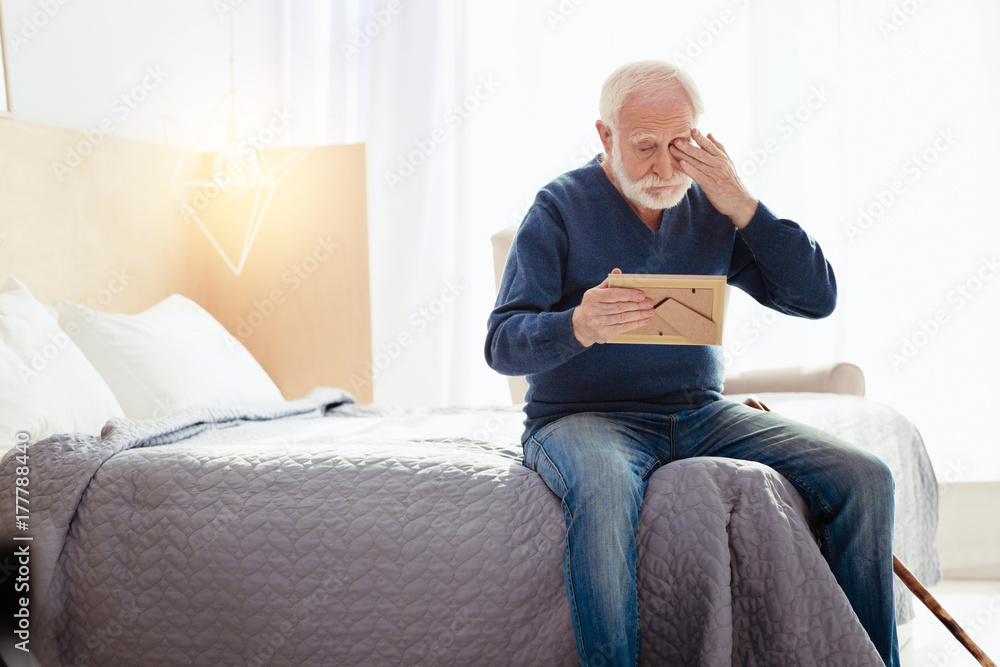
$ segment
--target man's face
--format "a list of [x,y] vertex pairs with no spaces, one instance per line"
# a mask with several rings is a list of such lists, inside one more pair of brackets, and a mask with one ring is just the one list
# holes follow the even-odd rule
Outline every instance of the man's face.
[[651,100],[627,102],[619,115],[617,131],[611,134],[610,168],[624,196],[632,202],[651,209],[661,209],[673,207],[681,201],[692,183],[691,178],[679,170],[679,164],[667,147],[674,142],[690,141],[693,124],[693,109],[682,93]]

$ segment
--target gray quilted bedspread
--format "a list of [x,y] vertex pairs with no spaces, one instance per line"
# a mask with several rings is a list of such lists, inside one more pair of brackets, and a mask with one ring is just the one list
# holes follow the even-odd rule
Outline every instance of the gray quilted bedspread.
[[[393,410],[356,406],[338,390],[316,389],[309,397],[273,408],[193,409],[160,421],[111,420],[101,437],[59,435],[31,445],[32,652],[42,665],[578,665],[562,576],[564,521],[558,500],[535,474],[520,465],[520,411],[512,409]],[[659,468],[648,484],[639,535],[639,573],[644,665],[880,665],[880,661],[820,554],[804,518],[804,504],[791,486],[769,468],[750,463],[702,457]],[[873,432],[898,477],[925,475],[907,422],[901,436],[894,412],[854,398],[815,412],[836,417],[826,427],[867,443]],[[931,582],[937,577],[931,525],[909,533],[902,557]],[[4,535],[12,534],[14,462],[9,454],[2,462],[0,496]],[[788,400],[789,416],[814,417],[811,404]]]

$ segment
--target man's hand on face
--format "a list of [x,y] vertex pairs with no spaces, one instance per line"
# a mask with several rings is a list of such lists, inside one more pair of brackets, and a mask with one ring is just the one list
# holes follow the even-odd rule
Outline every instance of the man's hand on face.
[[699,185],[714,207],[720,212],[729,217],[739,229],[743,229],[750,221],[756,211],[758,200],[754,198],[742,183],[734,164],[722,144],[709,133],[706,138],[698,129],[692,129],[692,137],[697,145],[683,140],[670,144],[670,152],[680,163],[682,171],[693,179]]
[[[653,302],[641,290],[629,288],[609,288],[607,277],[601,284],[586,291],[580,305],[574,309],[572,317],[573,330],[578,341],[587,348],[596,343],[604,343],[620,334],[642,326],[650,321],[653,314]],[[612,274],[621,274],[621,270],[614,268]]]

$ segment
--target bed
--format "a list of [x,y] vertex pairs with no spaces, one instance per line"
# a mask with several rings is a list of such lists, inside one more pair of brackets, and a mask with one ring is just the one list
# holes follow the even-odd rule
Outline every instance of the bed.
[[[520,413],[516,408],[399,410],[357,405],[341,390],[319,388],[302,400],[270,405],[192,408],[160,420],[112,419],[101,436],[57,435],[29,446],[32,475],[32,582],[37,582],[33,647],[42,664],[317,664],[575,664],[576,656],[561,574],[563,520],[558,501],[535,474],[519,465]],[[797,492],[764,466],[720,459],[692,459],[657,470],[648,487],[639,540],[644,664],[880,664],[811,537]],[[899,413],[855,396],[761,394],[773,409],[827,428],[880,454],[893,468],[898,480],[897,552],[923,578],[934,578],[933,527],[926,503],[934,479],[917,433]],[[16,459],[12,450],[0,466],[4,534],[11,536]],[[900,607],[901,618],[913,613],[908,602]]]

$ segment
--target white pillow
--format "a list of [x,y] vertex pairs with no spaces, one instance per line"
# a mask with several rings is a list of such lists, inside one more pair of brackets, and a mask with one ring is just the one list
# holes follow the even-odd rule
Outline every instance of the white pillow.
[[0,290],[0,445],[11,447],[17,441],[19,432],[26,432],[33,441],[55,434],[79,432],[98,435],[108,418],[124,416],[121,408],[108,386],[74,342],[64,333],[55,320],[20,281],[10,276]]
[[196,303],[178,294],[174,294],[143,312],[135,315],[102,313],[87,307],[65,301],[57,301],[54,305],[59,314],[59,322],[107,382],[127,416],[134,419],[157,419],[188,407],[283,402],[282,394],[251,354],[219,323]]

